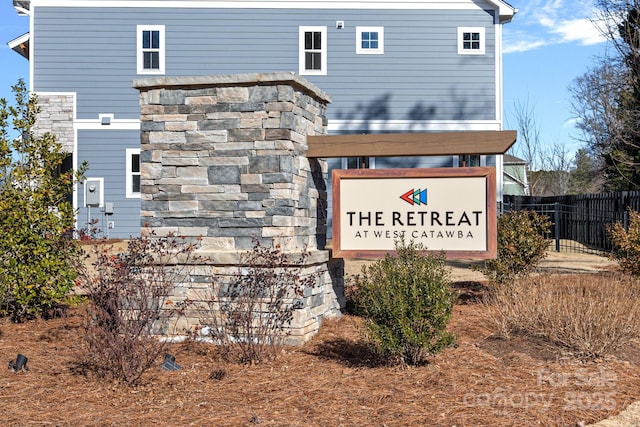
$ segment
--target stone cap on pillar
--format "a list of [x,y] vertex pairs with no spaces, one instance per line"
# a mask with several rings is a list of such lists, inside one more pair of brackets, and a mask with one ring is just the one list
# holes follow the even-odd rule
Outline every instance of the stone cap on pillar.
[[321,102],[328,104],[332,101],[330,96],[308,80],[293,72],[268,72],[266,73],[253,73],[222,75],[188,76],[160,77],[153,77],[133,80],[132,87],[142,91],[158,88],[181,87],[213,87],[218,86],[241,85],[254,86],[258,84],[270,85],[287,84],[297,88]]

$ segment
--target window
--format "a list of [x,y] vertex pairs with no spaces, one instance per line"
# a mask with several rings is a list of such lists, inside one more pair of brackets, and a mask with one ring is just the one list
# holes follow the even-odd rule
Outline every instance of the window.
[[350,157],[346,159],[346,164],[343,165],[343,168],[350,169],[367,169],[372,167],[373,158],[367,157]]
[[474,54],[481,55],[485,54],[485,29],[482,27],[458,27],[458,54]]
[[299,74],[304,75],[327,75],[327,32],[326,27],[299,27]]
[[461,167],[477,167],[481,165],[481,156],[479,155],[460,155],[458,161],[458,166]]
[[356,27],[356,54],[384,54],[384,27]]
[[126,149],[126,198],[139,198],[141,195],[141,172],[140,149]]
[[137,26],[137,70],[138,74],[164,74],[165,70],[165,41],[164,36],[165,30],[164,26],[141,26]]

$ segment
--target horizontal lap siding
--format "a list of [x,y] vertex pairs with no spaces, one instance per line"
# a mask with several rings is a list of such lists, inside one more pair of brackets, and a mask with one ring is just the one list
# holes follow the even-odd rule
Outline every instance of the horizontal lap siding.
[[[110,202],[114,204],[114,214],[108,219],[115,222],[115,229],[109,231],[110,237],[124,238],[139,235],[140,229],[140,211],[141,203],[139,198],[125,198],[126,166],[126,149],[139,147],[139,132],[135,131],[109,130],[98,130],[94,131],[78,131],[78,139],[83,142],[78,147],[78,162],[87,161],[89,168],[85,176],[92,178],[104,178],[104,203]],[[78,198],[78,203],[81,208],[78,215],[79,228],[85,227],[87,220],[87,211],[84,207],[84,187],[79,185]],[[99,228],[106,232],[106,224],[102,215],[102,208],[91,208],[91,219],[100,219]]]
[[[437,10],[403,11],[383,10],[209,9],[59,8],[38,6],[35,11],[33,90],[45,92],[77,92],[77,118],[82,119],[97,119],[99,113],[114,113],[116,119],[139,119],[138,92],[130,87],[132,80],[149,76],[136,74],[136,25],[166,25],[166,76],[207,75],[278,71],[298,71],[298,26],[326,26],[328,38],[328,76],[304,76],[334,98],[327,112],[330,120],[360,121],[375,120],[496,120],[496,78],[493,16],[489,12],[478,10]],[[136,131],[79,131],[78,136],[79,157],[90,162],[89,177],[105,177],[105,202],[114,202],[116,229],[110,232],[111,236],[124,237],[139,234],[140,199],[125,199],[125,149],[139,146],[139,137]],[[385,30],[385,53],[381,55],[356,55],[355,26],[383,26]],[[459,26],[484,26],[486,34],[486,55],[457,55],[457,30]],[[419,167],[450,166],[451,158],[416,159]],[[401,167],[407,163],[395,159],[376,159],[376,167]],[[86,211],[82,208],[78,217],[81,225],[86,221]],[[345,28],[337,31],[335,22],[344,20]],[[78,205],[85,205],[81,188]]]
[[105,10],[37,7],[34,14],[34,55],[32,60],[34,65],[34,89],[38,91],[50,91],[77,92],[77,118],[82,119],[97,119],[99,113],[114,113],[116,118],[139,119],[138,92],[131,87],[131,82],[136,75],[136,19],[127,19],[124,9],[119,13],[105,13]]
[[[59,91],[78,92],[78,118],[96,118],[99,113],[115,113],[116,118],[138,118],[138,95],[131,85],[131,80],[147,76],[136,74],[136,25],[166,25],[166,76],[199,75],[279,71],[298,71],[298,26],[327,26],[328,46],[328,75],[306,77],[332,96],[333,101],[328,110],[329,119],[362,120],[496,120],[496,85],[493,17],[491,13],[479,10],[436,10],[404,11],[383,10],[211,9],[65,8],[37,7],[35,11],[34,56],[35,75],[33,88],[38,91]],[[385,53],[381,55],[355,55],[355,26],[383,26],[385,30]],[[457,26],[485,26],[487,55],[457,55]],[[345,28],[337,31],[335,24],[337,20],[345,21]]]

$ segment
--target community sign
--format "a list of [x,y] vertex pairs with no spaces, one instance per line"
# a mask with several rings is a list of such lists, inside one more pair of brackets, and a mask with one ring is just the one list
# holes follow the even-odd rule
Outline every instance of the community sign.
[[339,258],[379,258],[395,250],[396,241],[421,243],[428,251],[444,251],[448,259],[484,259],[495,258],[497,249],[496,242],[496,182],[495,167],[472,167],[468,168],[389,169],[333,170],[333,256]]

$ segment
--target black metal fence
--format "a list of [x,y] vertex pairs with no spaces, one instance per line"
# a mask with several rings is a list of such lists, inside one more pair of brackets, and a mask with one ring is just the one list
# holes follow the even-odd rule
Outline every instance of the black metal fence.
[[619,222],[628,228],[628,209],[640,212],[640,191],[632,192],[605,193],[595,194],[555,196],[547,197],[523,196],[504,196],[501,211],[505,211],[529,209],[548,216],[553,225],[549,238],[555,240],[555,251],[590,252],[600,253],[611,251],[612,247],[607,230],[610,225]]

